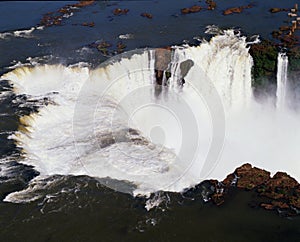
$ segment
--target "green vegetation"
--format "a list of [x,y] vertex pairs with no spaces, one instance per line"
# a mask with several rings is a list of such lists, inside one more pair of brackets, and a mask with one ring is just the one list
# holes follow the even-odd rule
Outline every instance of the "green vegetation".
[[277,65],[277,59],[278,51],[276,47],[269,41],[264,40],[261,43],[253,45],[250,49],[250,53],[253,59],[254,63],[253,70],[252,69],[253,77],[253,83],[252,83],[254,87],[263,86],[269,82],[275,81],[276,77]]
[[292,48],[288,51],[289,63],[289,71],[300,71],[300,47],[298,46],[293,48]]

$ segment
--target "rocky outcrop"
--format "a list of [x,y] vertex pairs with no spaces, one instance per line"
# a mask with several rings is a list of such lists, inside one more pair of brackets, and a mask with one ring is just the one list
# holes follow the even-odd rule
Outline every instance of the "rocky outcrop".
[[228,175],[222,183],[212,179],[210,182],[213,187],[214,192],[211,196],[211,200],[217,205],[220,205],[224,203],[226,195],[230,189],[235,188],[248,191],[251,190],[256,192],[259,197],[263,198],[265,202],[260,203],[260,206],[268,210],[281,209],[286,210],[288,215],[296,215],[295,211],[300,208],[300,184],[293,178],[286,173],[282,172],[278,172],[272,177],[270,176],[270,172],[259,168],[253,167],[249,164],[245,164],[236,169],[232,174]]
[[[226,178],[223,182],[224,185],[228,187],[229,186],[233,184],[233,182],[235,183],[238,188],[244,189],[248,189],[250,190],[264,183],[270,179],[270,172],[254,167],[254,168],[249,164],[245,164],[235,170],[234,174],[231,174],[228,176]],[[236,183],[235,181],[236,178]]]

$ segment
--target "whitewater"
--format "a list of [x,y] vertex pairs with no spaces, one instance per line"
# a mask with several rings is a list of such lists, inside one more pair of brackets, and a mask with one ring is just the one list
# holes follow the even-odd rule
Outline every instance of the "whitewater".
[[[288,95],[285,85],[277,85],[277,103],[270,98],[258,102],[253,95],[251,72],[253,61],[249,53],[249,44],[245,38],[231,29],[215,36],[208,42],[204,41],[198,46],[174,47],[168,69],[172,75],[168,80],[165,76],[163,86],[155,86],[155,49],[149,49],[134,51],[115,58],[94,69],[87,66],[40,65],[19,67],[3,75],[0,79],[9,80],[13,85],[13,91],[18,95],[26,95],[28,99],[43,103],[46,99],[52,102],[41,106],[38,112],[20,118],[19,130],[10,136],[22,150],[22,163],[33,166],[40,174],[34,181],[53,175],[86,175],[97,178],[110,178],[132,184],[132,195],[148,195],[159,190],[180,192],[207,179],[223,179],[237,167],[246,162],[273,172],[284,171],[300,181],[300,151],[298,147],[300,140],[299,113],[286,107],[277,108],[280,97],[286,99]],[[286,82],[287,68],[283,67],[277,77],[279,83]],[[4,200],[18,202],[18,192],[8,194]],[[130,192],[123,187],[113,187],[119,191]],[[278,63],[282,66],[283,55],[278,55]],[[190,64],[186,65],[188,59]]]

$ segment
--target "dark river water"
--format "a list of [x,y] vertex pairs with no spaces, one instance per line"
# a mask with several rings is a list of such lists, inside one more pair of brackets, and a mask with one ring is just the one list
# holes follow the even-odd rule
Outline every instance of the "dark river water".
[[[259,199],[255,193],[233,190],[231,195],[221,207],[208,203],[204,203],[201,194],[201,187],[187,194],[167,193],[160,192],[151,196],[154,200],[161,200],[161,204],[149,211],[145,210],[146,198],[118,192],[105,187],[102,182],[86,176],[54,176],[46,179],[55,181],[51,185],[32,192],[38,199],[32,202],[17,204],[3,201],[7,194],[26,188],[29,181],[39,174],[34,168],[21,164],[22,159],[20,151],[8,136],[18,129],[19,117],[38,109],[35,105],[27,106],[22,104],[22,97],[9,92],[0,101],[0,241],[156,241],[239,241],[300,241],[300,217],[289,218],[274,211],[266,211],[252,202]],[[217,8],[213,11],[203,11],[194,14],[182,15],[179,9],[197,4],[205,6],[205,1],[155,0],[157,1],[100,1],[81,9],[72,16],[63,20],[62,25],[36,30],[29,34],[21,37],[15,36],[14,31],[28,29],[38,25],[43,15],[48,12],[55,11],[67,4],[73,4],[77,2],[52,1],[46,2],[38,1],[0,2],[0,75],[10,71],[9,67],[16,64],[59,63],[67,65],[83,62],[96,66],[108,58],[95,49],[88,46],[97,41],[106,41],[115,46],[121,40],[126,46],[126,50],[148,47],[161,47],[186,43],[197,44],[195,37],[210,37],[204,33],[207,25],[216,25],[221,28],[239,28],[245,36],[259,35],[263,38],[271,38],[270,33],[288,21],[286,12],[271,14],[268,10],[272,7],[291,8],[296,1],[292,0],[281,1],[268,0],[252,2],[254,7],[250,9],[245,9],[244,13],[227,16],[221,15],[225,8],[250,4],[247,0],[216,0]],[[112,12],[116,7],[129,9],[128,15],[114,16]],[[3,79],[0,83],[0,93],[4,93],[12,87]],[[153,19],[144,18],[139,15],[143,12],[153,13]],[[132,38],[120,40],[119,35],[131,34]],[[80,26],[84,22],[94,22],[94,27]]]

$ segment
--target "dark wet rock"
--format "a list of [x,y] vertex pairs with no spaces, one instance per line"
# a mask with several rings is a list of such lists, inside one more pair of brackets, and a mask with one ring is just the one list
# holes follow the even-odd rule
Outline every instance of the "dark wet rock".
[[276,13],[286,11],[288,11],[288,9],[284,8],[271,8],[269,11],[272,13]]
[[229,8],[223,11],[223,15],[230,15],[234,13],[239,13],[243,12],[244,9],[248,9],[253,7],[253,5],[249,4],[249,5],[238,7]]
[[183,14],[187,14],[194,13],[198,12],[202,10],[202,7],[197,5],[195,5],[189,8],[185,8],[181,9],[181,13]]
[[152,19],[153,17],[153,15],[149,13],[142,13],[141,16],[144,17],[149,18],[147,19]]
[[126,15],[129,11],[129,9],[125,9],[117,8],[113,10],[113,14],[118,16],[121,15]]

